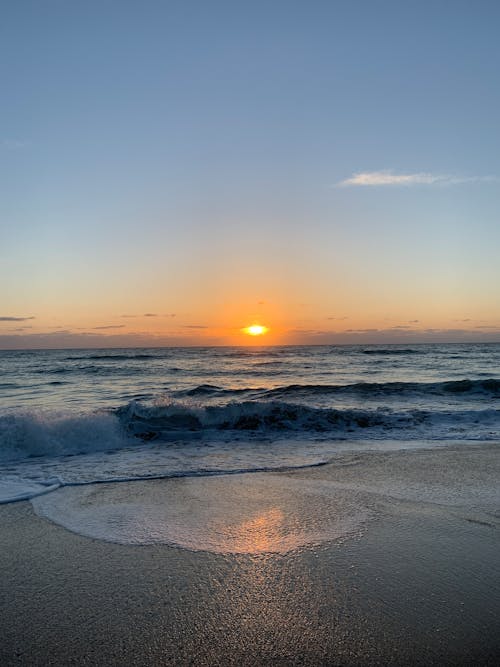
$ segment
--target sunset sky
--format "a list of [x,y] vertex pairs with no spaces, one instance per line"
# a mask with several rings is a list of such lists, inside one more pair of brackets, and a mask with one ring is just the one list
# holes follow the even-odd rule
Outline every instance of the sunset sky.
[[[0,13],[0,348],[176,345],[466,341],[500,340],[500,9],[498,0],[343,1],[112,1],[21,0],[3,3]],[[241,330],[256,323],[270,328],[263,336],[250,336]]]

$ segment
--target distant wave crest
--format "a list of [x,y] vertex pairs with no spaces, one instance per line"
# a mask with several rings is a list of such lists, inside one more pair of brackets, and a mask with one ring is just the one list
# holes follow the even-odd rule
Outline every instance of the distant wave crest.
[[158,355],[154,355],[145,353],[139,353],[135,354],[131,353],[129,354],[95,354],[91,355],[69,356],[65,358],[68,360],[100,360],[121,361],[153,359]]
[[209,384],[204,384],[185,390],[180,390],[174,394],[178,397],[216,397],[249,394],[256,398],[270,399],[277,398],[284,399],[298,397],[329,395],[338,395],[379,396],[383,395],[387,396],[407,394],[434,395],[461,394],[481,394],[493,397],[500,396],[500,379],[490,378],[477,380],[466,379],[453,381],[421,383],[415,382],[394,382],[374,383],[366,382],[342,385],[332,384],[291,384],[270,389],[255,387],[238,388],[232,389]]
[[400,355],[415,354],[419,354],[421,351],[413,349],[393,348],[387,348],[385,349],[368,349],[362,350],[362,353],[368,355]]

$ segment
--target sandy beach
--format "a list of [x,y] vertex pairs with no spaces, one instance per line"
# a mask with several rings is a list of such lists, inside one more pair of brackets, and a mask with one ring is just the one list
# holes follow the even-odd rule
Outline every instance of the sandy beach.
[[[499,461],[497,444],[412,451],[347,454],[324,466],[292,472],[104,485],[56,491],[68,496],[60,506],[73,508],[61,521],[81,520],[83,507],[102,506],[101,523],[90,524],[89,532],[110,529],[108,509],[140,497],[147,516],[163,497],[179,520],[176,528],[168,514],[160,540],[169,535],[171,544],[118,544],[77,534],[35,513],[30,502],[0,506],[0,626],[0,664],[7,665],[496,665],[500,656],[500,587],[498,497]],[[178,531],[187,502],[192,519],[188,531]],[[207,508],[212,508],[217,531],[208,530]],[[53,503],[37,507],[38,513],[54,513]],[[187,539],[187,549],[173,545]]]

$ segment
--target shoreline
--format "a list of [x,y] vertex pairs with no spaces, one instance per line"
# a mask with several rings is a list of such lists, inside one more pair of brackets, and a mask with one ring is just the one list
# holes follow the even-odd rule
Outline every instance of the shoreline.
[[[467,450],[415,450],[403,452],[369,452],[318,468],[269,474],[268,489],[276,506],[281,496],[285,512],[289,502],[288,483],[295,497],[302,487],[341,488],[351,498],[363,493],[373,499],[374,517],[343,538],[312,544],[283,553],[217,553],[160,544],[144,546],[115,544],[78,535],[35,514],[29,501],[0,506],[0,622],[2,626],[1,665],[188,665],[338,664],[347,665],[495,665],[499,661],[500,567],[498,563],[498,491],[493,483],[498,457],[493,445],[473,445]],[[306,524],[318,512],[308,495],[299,509]],[[161,492],[172,480],[163,480],[155,484]],[[226,487],[227,502],[234,504],[230,486]],[[136,493],[149,483],[133,482]],[[402,474],[407,482],[402,490],[398,480]]]

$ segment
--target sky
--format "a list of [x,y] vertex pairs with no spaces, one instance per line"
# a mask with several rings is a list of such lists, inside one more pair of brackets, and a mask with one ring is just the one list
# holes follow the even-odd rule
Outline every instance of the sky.
[[[376,0],[133,1],[18,0],[1,3],[0,17],[0,348],[279,344],[392,343],[444,341],[500,341],[500,4],[495,0]],[[252,337],[241,331],[253,323],[268,327],[266,335]]]

